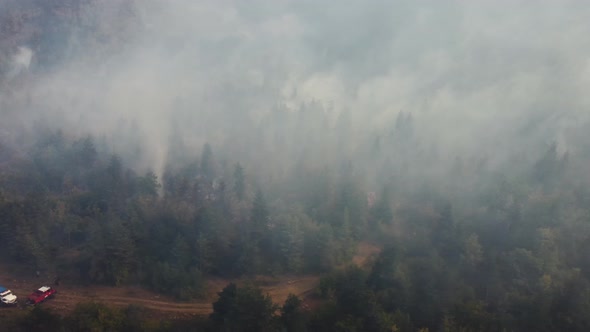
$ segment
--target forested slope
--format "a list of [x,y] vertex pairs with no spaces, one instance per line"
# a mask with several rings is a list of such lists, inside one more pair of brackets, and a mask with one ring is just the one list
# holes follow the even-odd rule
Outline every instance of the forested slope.
[[200,158],[182,168],[167,170],[162,182],[152,173],[138,174],[125,167],[120,157],[100,155],[91,138],[69,140],[59,132],[51,132],[17,159],[15,151],[9,152],[2,169],[2,239],[6,246],[5,256],[28,265],[31,271],[38,270],[57,275],[70,275],[81,280],[115,285],[133,282],[142,282],[157,290],[169,291],[184,299],[197,296],[202,289],[203,275],[236,276],[245,274],[321,272],[350,259],[362,230],[359,225],[337,219],[349,204],[356,204],[355,217],[361,219],[366,212],[366,200],[362,192],[349,185],[342,185],[340,201],[326,197],[334,203],[320,203],[328,213],[334,215],[334,221],[317,222],[305,213],[305,208],[292,204],[269,203],[262,190],[252,186],[243,167],[237,162],[223,168],[216,161],[211,148],[206,145]]
[[[310,1],[253,2],[249,6],[240,1],[81,1],[0,0],[0,244],[0,259],[23,270],[74,285],[138,286],[185,301],[202,299],[209,280],[311,275],[321,278],[310,308],[294,295],[277,307],[263,290],[249,284],[229,285],[220,292],[210,317],[174,323],[141,321],[150,314],[133,307],[124,310],[86,303],[61,318],[42,309],[24,311],[8,322],[29,330],[49,322],[52,330],[191,330],[276,331],[590,331],[590,166],[587,37],[590,32],[585,8],[547,1],[535,6],[427,2],[419,5],[410,1],[372,2],[343,1],[324,7]],[[353,258],[359,244],[380,249],[377,257],[357,266]]]
[[[6,245],[3,257],[43,273],[59,275],[70,281],[117,285],[135,283],[185,299],[200,296],[208,276],[236,277],[241,275],[326,272],[351,260],[359,240],[370,241],[386,248],[365,270],[349,269],[325,277],[319,286],[328,306],[312,315],[311,328],[319,331],[339,323],[372,330],[394,325],[405,331],[417,327],[441,328],[444,324],[480,330],[496,330],[502,327],[518,330],[582,330],[587,326],[585,298],[589,289],[586,247],[590,237],[588,226],[588,187],[573,176],[569,164],[575,155],[560,157],[553,145],[525,172],[515,175],[497,175],[499,180],[473,188],[468,199],[460,193],[466,181],[455,178],[455,189],[432,185],[412,190],[386,182],[377,194],[368,194],[353,173],[310,172],[271,189],[280,195],[264,195],[270,189],[254,186],[240,162],[217,160],[213,148],[207,144],[193,162],[166,170],[161,180],[152,173],[138,174],[124,166],[123,158],[110,154],[90,137],[76,139],[59,132],[49,131],[25,150],[13,150],[3,145],[1,213],[1,238]],[[379,312],[380,322],[365,321]],[[374,328],[363,324],[385,324]]]

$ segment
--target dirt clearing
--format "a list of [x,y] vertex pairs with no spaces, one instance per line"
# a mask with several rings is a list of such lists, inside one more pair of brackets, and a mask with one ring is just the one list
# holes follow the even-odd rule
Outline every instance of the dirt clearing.
[[[6,264],[0,264],[0,284],[12,290],[19,299],[19,306],[15,308],[0,308],[0,316],[6,315],[12,310],[22,310],[26,297],[34,290],[44,285],[56,288],[57,292],[55,296],[40,305],[50,308],[59,313],[67,313],[72,311],[78,303],[93,301],[115,306],[124,307],[131,305],[138,305],[153,313],[155,316],[175,319],[210,314],[212,310],[212,303],[217,299],[217,292],[221,291],[228,283],[233,282],[239,285],[250,282],[260,286],[264,291],[270,295],[275,303],[282,305],[290,293],[294,294],[303,299],[305,304],[317,302],[314,296],[315,290],[319,282],[320,276],[316,275],[269,277],[259,277],[252,279],[239,279],[235,280],[212,278],[207,281],[206,295],[203,299],[190,302],[181,302],[170,297],[135,286],[110,287],[106,286],[69,284],[63,280],[59,286],[54,286],[51,278],[42,275],[38,277],[15,272],[19,267]],[[379,248],[365,243],[360,243],[357,254],[353,257],[353,263],[362,266],[368,262],[379,252]]]

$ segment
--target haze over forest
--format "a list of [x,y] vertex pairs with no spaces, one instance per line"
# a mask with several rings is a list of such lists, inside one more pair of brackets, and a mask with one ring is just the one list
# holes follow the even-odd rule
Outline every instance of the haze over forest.
[[[587,9],[580,1],[542,1],[533,6],[522,0],[505,4],[425,1],[418,3],[407,1],[349,1],[320,5],[310,1],[256,1],[245,4],[239,1],[130,1],[48,2],[43,6],[61,6],[66,8],[41,14],[27,11],[36,1],[3,1],[3,16],[14,15],[12,20],[3,19],[17,34],[2,37],[2,100],[4,136],[34,129],[39,122],[71,133],[104,136],[109,147],[126,155],[126,161],[135,167],[155,170],[158,175],[177,157],[198,154],[205,142],[267,178],[288,172],[297,164],[331,167],[352,159],[366,177],[381,175],[377,170],[405,162],[413,176],[442,175],[458,156],[466,162],[482,161],[488,169],[513,168],[533,160],[554,141],[560,151],[584,155],[589,152],[583,135],[588,129],[586,86],[590,79]],[[411,155],[400,156],[387,146],[400,111],[412,118]],[[388,148],[368,156],[375,143]]]
[[[1,238],[12,243],[6,258],[34,269],[71,271],[72,277],[93,283],[120,285],[133,282],[186,299],[198,297],[208,276],[302,273],[330,274],[322,280],[339,280],[337,267],[349,263],[359,242],[384,249],[374,265],[365,269],[366,285],[387,317],[382,320],[404,332],[427,327],[436,332],[451,320],[466,331],[539,329],[532,317],[549,317],[546,330],[585,330],[590,321],[582,312],[590,306],[581,300],[551,317],[569,284],[581,294],[590,294],[590,261],[584,256],[590,249],[590,93],[590,6],[579,0],[504,1],[208,0],[0,0],[0,184]],[[411,271],[418,256],[425,259],[424,274],[445,275],[440,284],[424,282],[441,294],[457,287],[450,279],[462,280],[471,289],[439,303],[434,293],[423,293]],[[107,235],[95,237],[96,232],[119,236],[115,240],[128,246],[104,261],[120,261],[107,268],[95,257],[109,248]],[[316,330],[360,316],[349,312],[340,316],[312,316],[308,330]],[[452,309],[473,300],[484,305],[488,317],[466,318]],[[50,251],[59,257],[76,249],[80,257],[53,264],[43,261]],[[375,282],[379,262],[393,266],[388,281]],[[368,323],[363,318],[354,324],[360,330],[382,330]],[[408,293],[381,293],[393,284]],[[517,302],[532,312],[506,310]],[[539,310],[536,295],[551,303]],[[520,288],[534,284],[544,291]],[[336,295],[343,284],[333,283]],[[183,272],[195,279],[182,279]]]

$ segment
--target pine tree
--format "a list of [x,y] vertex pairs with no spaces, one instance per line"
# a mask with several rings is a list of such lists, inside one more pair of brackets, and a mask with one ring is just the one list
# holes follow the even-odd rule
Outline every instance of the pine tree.
[[190,263],[191,257],[190,249],[191,249],[186,240],[185,237],[179,234],[175,239],[173,245],[171,249],[171,253],[172,261],[176,267],[182,270],[186,269]]
[[300,272],[303,266],[303,233],[297,219],[291,216],[288,216],[278,224],[275,239],[276,243],[275,247],[279,250],[275,253],[281,255],[280,259],[285,269],[291,272]]
[[216,323],[220,325],[224,324],[227,320],[228,315],[235,310],[237,292],[238,288],[234,283],[230,283],[220,292],[218,294],[218,300],[213,303],[213,313],[209,317],[209,319]]
[[250,218],[252,229],[252,240],[258,245],[260,245],[263,238],[267,231],[269,218],[269,215],[266,201],[263,194],[259,188],[256,193],[253,203],[253,206],[251,212],[251,220]]
[[75,151],[78,155],[76,159],[80,167],[90,168],[95,162],[97,158],[97,153],[95,145],[93,140],[91,136],[87,136],[87,137],[75,143],[74,144],[77,149]]
[[213,312],[209,317],[219,330],[224,331],[249,332],[258,332],[275,331],[277,327],[274,312],[278,309],[276,305],[272,303],[270,296],[263,294],[261,289],[250,285],[238,288],[235,284],[231,283],[218,293],[219,297],[213,305]]
[[107,271],[105,271],[108,277],[109,282],[114,285],[120,285],[128,280],[132,272],[137,267],[137,261],[135,255],[136,246],[131,237],[128,229],[123,224],[121,220],[113,219],[109,223],[105,236],[105,245],[104,250],[106,257]]
[[144,176],[137,179],[137,190],[140,194],[153,197],[157,196],[158,192],[161,186],[155,173],[149,170]]
[[303,303],[297,296],[293,294],[289,294],[284,304],[281,309],[281,320],[283,325],[287,332],[301,332],[306,331],[306,322],[307,318],[305,313],[302,307]]
[[209,272],[211,265],[211,251],[210,244],[207,238],[204,233],[200,233],[197,238],[195,244],[196,250],[195,257],[197,266],[200,271],[204,273]]

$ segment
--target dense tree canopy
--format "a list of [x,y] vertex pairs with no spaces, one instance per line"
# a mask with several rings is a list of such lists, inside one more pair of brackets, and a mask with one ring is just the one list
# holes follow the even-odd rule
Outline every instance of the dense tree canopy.
[[[585,253],[590,237],[587,224],[588,206],[586,186],[573,183],[565,161],[551,145],[523,175],[506,172],[497,176],[498,181],[476,185],[462,182],[450,176],[453,186],[409,188],[393,180],[382,184],[381,189],[369,193],[365,183],[346,167],[335,173],[307,169],[305,179],[284,177],[282,186],[265,187],[248,176],[248,170],[238,162],[229,163],[216,159],[213,147],[205,144],[200,159],[168,165],[160,179],[152,170],[140,174],[125,166],[125,159],[99,148],[92,137],[71,138],[58,131],[48,131],[19,158],[15,154],[2,165],[0,200],[0,238],[6,249],[0,255],[34,271],[63,276],[71,281],[116,285],[135,283],[185,299],[203,296],[208,276],[232,277],[289,273],[326,273],[317,291],[325,300],[313,313],[303,310],[301,299],[290,297],[281,310],[257,288],[228,286],[215,304],[210,326],[249,331],[276,330],[281,326],[290,331],[413,331],[424,327],[434,331],[560,330],[581,331],[588,329],[586,295],[590,293],[588,260]],[[340,268],[350,263],[359,242],[370,242],[382,248],[381,253],[362,267]],[[461,192],[469,187],[474,194],[465,197]],[[112,324],[121,325],[118,314],[112,317]],[[75,323],[72,317],[67,324],[99,324],[94,322]]]

